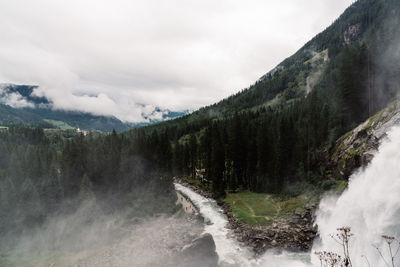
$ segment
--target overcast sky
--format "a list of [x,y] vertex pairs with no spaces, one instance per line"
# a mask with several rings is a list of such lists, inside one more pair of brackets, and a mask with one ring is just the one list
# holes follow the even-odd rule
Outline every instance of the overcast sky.
[[133,0],[0,0],[0,82],[41,85],[37,92],[53,100],[56,108],[81,110],[103,115],[113,115],[126,121],[141,121],[143,112],[150,112],[154,106],[174,110],[195,109],[218,101],[250,85],[284,59],[292,54],[311,38],[331,24],[354,0]]

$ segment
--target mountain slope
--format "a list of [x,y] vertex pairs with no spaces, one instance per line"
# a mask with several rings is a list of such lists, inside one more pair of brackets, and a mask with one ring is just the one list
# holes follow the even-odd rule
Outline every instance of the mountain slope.
[[[85,112],[62,110],[53,109],[53,105],[50,100],[44,97],[37,97],[32,92],[39,86],[6,84],[0,84],[0,122],[4,124],[15,123],[48,123],[52,121],[61,121],[75,128],[79,128],[85,130],[98,130],[106,132],[110,132],[114,129],[118,132],[125,131],[134,128],[151,124],[185,115],[188,112],[174,112],[157,108],[151,113],[144,117],[148,122],[138,123],[133,123],[123,122],[115,117],[111,116],[103,116],[95,115]],[[158,120],[154,118],[159,117]],[[57,127],[56,123],[54,126]]]
[[[335,71],[342,60],[343,49],[347,46],[358,46],[365,42],[370,50],[370,57],[376,61],[370,63],[375,65],[377,70],[373,98],[377,100],[369,114],[372,114],[385,106],[393,97],[392,91],[397,91],[397,88],[388,90],[384,89],[388,84],[393,87],[397,82],[396,77],[398,70],[391,65],[396,65],[395,60],[390,57],[393,52],[399,57],[396,45],[400,35],[400,3],[395,0],[359,0],[353,4],[330,26],[307,43],[293,55],[285,60],[249,87],[213,105],[202,108],[179,121],[179,123],[189,123],[204,120],[230,116],[237,112],[249,110],[256,110],[260,108],[282,106],[304,97],[314,88],[325,87],[320,92],[324,97],[332,99],[337,92],[332,83],[332,79],[338,79]],[[176,125],[173,121],[164,125]]]
[[[359,0],[352,5],[329,27],[306,44],[292,56],[288,58],[248,88],[213,105],[201,109],[189,115],[173,120],[133,131],[129,133],[138,136],[147,135],[156,140],[162,150],[167,148],[166,142],[172,143],[172,159],[168,164],[177,176],[190,176],[194,179],[198,177],[205,179],[217,195],[224,195],[227,190],[247,190],[270,193],[298,194],[306,188],[326,188],[332,184],[325,181],[331,177],[330,170],[324,165],[326,153],[333,150],[337,139],[342,135],[384,107],[399,94],[400,60],[400,50],[398,44],[400,37],[400,2],[396,0]],[[200,177],[198,170],[203,170]],[[348,178],[345,174],[340,178]]]

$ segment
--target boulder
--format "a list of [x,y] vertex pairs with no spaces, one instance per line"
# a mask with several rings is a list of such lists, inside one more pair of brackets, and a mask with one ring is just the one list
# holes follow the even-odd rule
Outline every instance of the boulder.
[[216,247],[213,238],[210,234],[205,234],[200,237],[194,240],[193,240],[191,244],[183,248],[174,259],[174,266],[184,267],[188,266],[195,267],[218,267],[218,256],[216,252]]

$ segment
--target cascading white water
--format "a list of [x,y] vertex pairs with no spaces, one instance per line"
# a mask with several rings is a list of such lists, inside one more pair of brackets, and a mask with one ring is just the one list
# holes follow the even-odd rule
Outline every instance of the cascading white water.
[[228,220],[221,209],[214,200],[203,197],[192,190],[179,184],[175,184],[175,188],[189,197],[194,204],[198,208],[206,223],[204,232],[212,235],[216,246],[216,250],[219,257],[219,262],[221,266],[236,266],[240,267],[263,266],[280,266],[303,267],[309,266],[305,262],[309,261],[308,256],[309,255],[297,253],[288,253],[276,254],[272,252],[267,253],[262,257],[258,259],[255,259],[250,251],[239,243],[235,238],[231,230],[227,229]]
[[[353,234],[350,243],[350,255],[354,267],[361,267],[365,266],[378,267],[387,266],[373,245],[381,248],[383,256],[387,258],[387,250],[381,236],[386,235],[400,237],[400,128],[395,127],[388,134],[388,138],[383,142],[371,163],[363,170],[359,171],[351,176],[348,188],[340,197],[326,196],[321,202],[317,214],[316,222],[319,228],[320,238],[315,242],[312,252],[319,251],[329,251],[342,254],[342,249],[330,236],[336,233],[336,229],[343,226],[350,227]],[[308,264],[306,260],[301,260],[303,255],[283,253],[279,255],[268,252],[256,261],[251,259],[247,250],[242,248],[233,238],[228,236],[229,231],[226,227],[227,220],[215,202],[199,195],[186,187],[176,184],[176,189],[186,194],[200,210],[201,214],[212,223],[206,226],[205,232],[212,234],[214,238],[221,263],[237,264],[241,266],[266,266],[273,267],[277,266],[294,267],[321,266],[316,256],[312,253],[312,264]],[[400,258],[395,264],[400,267]]]
[[[327,250],[342,253],[339,245],[328,235],[336,233],[336,229],[343,226],[350,227],[354,235],[351,239],[350,246],[350,254],[352,261],[354,267],[369,266],[363,254],[367,257],[371,267],[387,266],[384,262],[374,246],[380,247],[383,253],[387,253],[387,249],[381,237],[383,235],[388,235],[396,237],[400,237],[400,128],[395,127],[388,134],[388,138],[381,145],[378,152],[366,169],[353,174],[350,178],[348,189],[338,198],[327,197],[322,200],[317,214],[316,224],[318,224],[321,241],[315,244],[313,250],[318,251]],[[400,266],[400,259],[399,259],[396,266]],[[387,258],[387,254],[383,255]]]
[[186,195],[198,208],[206,223],[204,232],[212,235],[216,246],[216,250],[219,257],[220,265],[225,266],[242,266],[246,267],[252,265],[251,255],[249,251],[241,246],[234,238],[230,230],[226,228],[228,222],[226,217],[215,201],[204,197],[198,194],[192,190],[179,184],[175,184],[175,188]]

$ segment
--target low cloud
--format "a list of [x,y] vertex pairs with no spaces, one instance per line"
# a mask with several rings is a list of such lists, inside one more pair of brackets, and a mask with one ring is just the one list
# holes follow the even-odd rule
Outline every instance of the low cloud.
[[16,108],[34,107],[34,104],[30,102],[23,98],[20,94],[16,93],[12,93],[1,96],[0,97],[0,103],[11,106],[11,107]]
[[55,108],[80,110],[103,115],[113,115],[125,121],[143,121],[146,109],[158,107],[176,110],[195,109],[215,102],[248,86],[304,44],[307,40],[330,24],[353,0],[311,0],[306,3],[302,0],[265,1],[259,0],[244,3],[238,0],[216,1],[209,0],[201,1],[115,0],[61,1],[45,0],[31,1],[30,0],[0,1],[0,33],[2,40],[0,47],[0,82],[41,85],[34,93],[51,98]]

